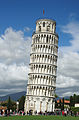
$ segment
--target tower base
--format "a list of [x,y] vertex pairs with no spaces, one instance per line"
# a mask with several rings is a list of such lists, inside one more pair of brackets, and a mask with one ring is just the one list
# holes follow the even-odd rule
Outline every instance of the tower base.
[[44,97],[39,97],[35,96],[37,97],[31,96],[27,96],[26,94],[25,107],[24,109],[26,114],[28,114],[30,111],[32,115],[38,114],[41,113],[50,112],[54,112],[55,108],[55,105],[54,98]]

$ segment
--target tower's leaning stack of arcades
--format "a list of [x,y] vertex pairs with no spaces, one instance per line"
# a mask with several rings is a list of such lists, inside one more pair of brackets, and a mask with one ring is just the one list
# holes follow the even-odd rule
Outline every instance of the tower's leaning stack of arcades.
[[32,37],[32,41],[30,57],[30,62],[29,67],[30,69],[29,74],[29,78],[27,86],[27,93],[25,103],[25,111],[26,113],[30,111],[30,109],[33,113],[34,114],[40,112],[40,111],[43,112],[47,111],[48,112],[54,111],[55,101],[54,103],[55,96],[56,80],[57,62],[58,44],[58,35],[56,33],[56,22],[52,20],[48,19],[41,19],[36,21],[36,32],[33,33]]

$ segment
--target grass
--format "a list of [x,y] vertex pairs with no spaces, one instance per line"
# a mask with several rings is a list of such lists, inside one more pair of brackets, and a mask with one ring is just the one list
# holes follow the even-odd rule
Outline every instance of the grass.
[[74,117],[70,116],[64,117],[66,116],[11,116],[9,117],[0,117],[0,120],[79,120],[79,117]]

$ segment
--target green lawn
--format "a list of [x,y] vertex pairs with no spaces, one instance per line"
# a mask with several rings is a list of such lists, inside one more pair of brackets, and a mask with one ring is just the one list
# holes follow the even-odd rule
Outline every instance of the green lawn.
[[67,116],[68,117],[62,116],[11,116],[9,117],[0,117],[0,120],[79,120],[79,117],[75,117]]

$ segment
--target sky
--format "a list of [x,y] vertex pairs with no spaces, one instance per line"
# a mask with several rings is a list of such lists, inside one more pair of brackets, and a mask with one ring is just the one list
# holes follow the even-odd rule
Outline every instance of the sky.
[[[79,94],[79,1],[77,0],[47,0],[49,1],[43,0],[38,1],[36,0],[31,1],[23,0],[0,0],[0,96],[3,96],[8,94],[15,93],[23,91],[26,91],[27,82],[28,78],[29,65],[30,59],[30,53],[32,38],[32,34],[35,29],[36,24],[36,20],[45,18],[52,19],[56,21],[56,32],[57,32],[59,36],[58,51],[58,62],[56,86],[56,93],[61,97],[69,96],[74,94]],[[44,17],[43,15],[43,8],[45,12]]]

